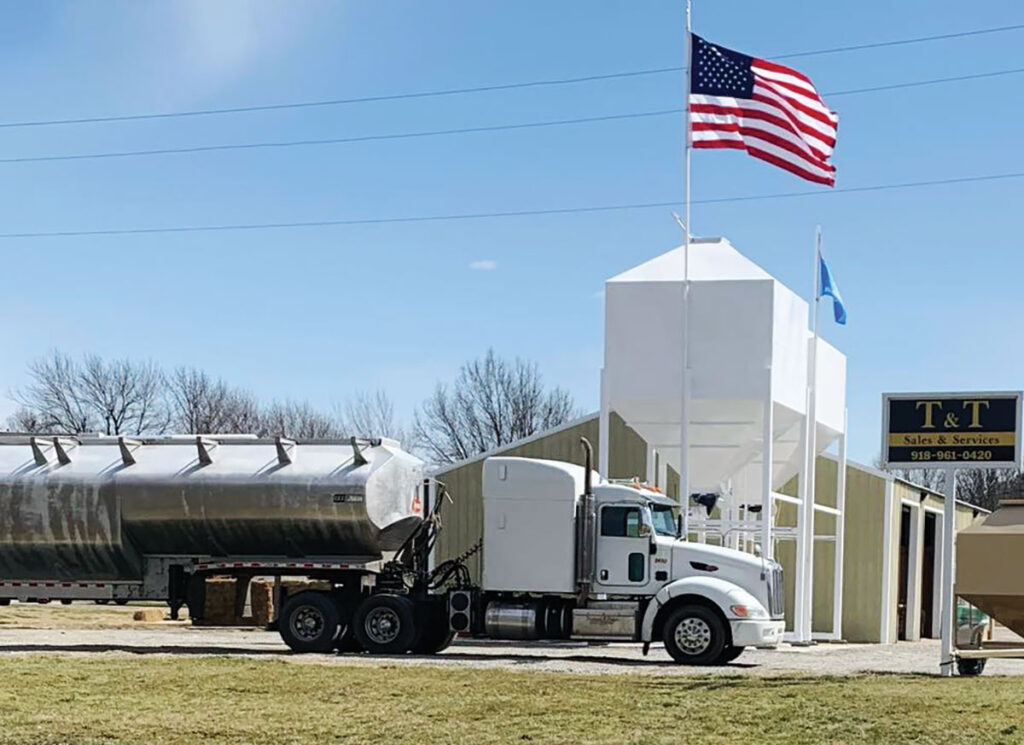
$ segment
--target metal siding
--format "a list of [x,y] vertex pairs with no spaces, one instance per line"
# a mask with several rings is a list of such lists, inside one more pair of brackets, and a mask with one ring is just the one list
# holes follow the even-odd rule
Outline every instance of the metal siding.
[[845,540],[843,602],[843,638],[852,642],[879,642],[883,570],[885,485],[887,480],[871,472],[848,466],[847,475],[847,494],[845,508]]

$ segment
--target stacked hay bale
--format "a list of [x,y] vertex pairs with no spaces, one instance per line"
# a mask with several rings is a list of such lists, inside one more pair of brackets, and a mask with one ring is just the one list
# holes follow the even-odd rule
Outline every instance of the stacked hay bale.
[[250,583],[250,606],[253,625],[260,627],[266,627],[274,618],[274,581],[257,578]]
[[[248,626],[265,627],[277,617],[274,602],[274,580],[265,578],[254,578],[249,584],[248,605],[249,613],[236,614],[236,596],[238,579],[230,577],[211,577],[206,579],[204,616],[200,624],[208,626]],[[300,579],[284,579],[281,584],[282,598],[307,590],[330,591],[332,587],[331,582]]]
[[237,579],[228,577],[212,577],[205,580],[205,597],[204,614],[201,624],[209,626],[228,626],[251,625],[251,620],[247,624],[244,618],[236,616],[235,602]]

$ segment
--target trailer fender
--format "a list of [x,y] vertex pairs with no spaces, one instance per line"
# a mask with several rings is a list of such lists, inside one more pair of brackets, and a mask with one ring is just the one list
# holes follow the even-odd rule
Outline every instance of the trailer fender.
[[643,616],[641,627],[641,641],[648,642],[652,641],[655,621],[660,610],[678,597],[687,595],[703,597],[715,605],[728,622],[738,619],[729,609],[734,605],[743,605],[761,607],[759,601],[752,595],[741,587],[726,580],[713,577],[700,576],[679,579],[662,587],[649,604]]

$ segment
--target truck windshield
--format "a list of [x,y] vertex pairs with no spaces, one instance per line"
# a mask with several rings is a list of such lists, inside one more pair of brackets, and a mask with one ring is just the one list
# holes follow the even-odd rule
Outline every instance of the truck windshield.
[[677,526],[677,520],[678,510],[670,506],[655,504],[651,506],[654,530],[658,535],[678,537]]

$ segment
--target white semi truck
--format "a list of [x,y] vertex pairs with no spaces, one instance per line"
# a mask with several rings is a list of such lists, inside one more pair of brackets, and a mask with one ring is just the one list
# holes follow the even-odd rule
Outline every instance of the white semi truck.
[[[434,564],[430,557],[438,534],[440,498],[430,505],[421,462],[388,440],[294,441],[233,436],[141,438],[45,438],[29,435],[0,438],[0,606],[14,600],[161,600],[170,604],[173,615],[186,604],[193,618],[203,618],[206,578],[227,575],[237,578],[237,609],[241,611],[249,581],[257,576],[314,578],[322,588],[287,592],[277,581],[274,627],[296,652],[365,651],[378,654],[437,653],[457,634],[517,641],[555,639],[650,643],[661,641],[676,662],[699,665],[728,663],[749,646],[774,647],[784,634],[782,572],[776,563],[747,553],[680,540],[677,503],[643,485],[606,482],[592,470],[590,445],[584,440],[587,467],[560,462],[500,457],[487,458],[483,465],[483,533],[481,543],[463,555]],[[482,581],[473,582],[465,560],[482,550]]]

